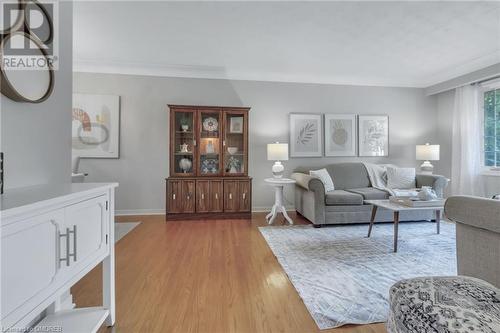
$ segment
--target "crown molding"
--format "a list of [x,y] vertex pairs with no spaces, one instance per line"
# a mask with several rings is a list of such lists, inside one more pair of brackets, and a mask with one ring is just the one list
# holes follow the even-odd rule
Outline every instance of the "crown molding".
[[107,62],[88,60],[76,60],[73,65],[73,72],[113,74],[166,77],[193,78],[204,79],[216,79],[250,81],[277,82],[295,83],[318,84],[348,85],[359,86],[394,87],[419,88],[424,88],[420,83],[409,80],[369,77],[358,77],[354,76],[346,77],[334,77],[311,75],[299,75],[284,73],[267,73],[236,71],[230,71],[223,67],[214,66],[171,65],[119,62],[117,61]]
[[85,60],[75,60],[73,66],[74,72],[130,75],[144,76],[167,77],[234,80],[315,84],[347,85],[356,86],[391,87],[416,88],[426,88],[429,94],[429,88],[500,62],[500,51],[496,51],[488,55],[483,56],[441,72],[425,80],[421,80],[397,78],[344,76],[328,76],[308,75],[273,72],[250,72],[229,70],[222,66],[186,65],[170,65],[147,63],[113,61]]
[[465,62],[459,65],[438,73],[430,78],[425,84],[425,88],[427,88],[428,94],[435,93],[436,87],[444,84],[448,81],[450,81],[458,78],[481,70],[500,63],[500,50],[496,50],[496,51],[484,56],[479,57],[470,61]]

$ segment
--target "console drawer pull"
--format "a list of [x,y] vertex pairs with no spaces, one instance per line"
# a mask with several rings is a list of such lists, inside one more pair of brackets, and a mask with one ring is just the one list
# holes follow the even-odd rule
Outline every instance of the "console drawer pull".
[[[60,269],[61,265],[61,262],[66,262],[66,266],[69,266],[69,260],[70,260],[68,255],[69,253],[69,228],[66,228],[66,233],[62,233],[59,231],[57,231],[59,239],[60,240],[63,238],[67,238],[65,239],[66,247],[66,256],[67,257],[63,258],[61,256],[59,252],[59,261],[58,266]],[[60,249],[60,245],[59,243],[59,247]]]
[[[69,253],[69,249],[68,252],[68,258],[72,256],[75,263],[77,260],[77,227],[75,224],[72,231],[68,231],[68,232],[73,234],[73,253]],[[69,240],[69,237],[68,238]]]

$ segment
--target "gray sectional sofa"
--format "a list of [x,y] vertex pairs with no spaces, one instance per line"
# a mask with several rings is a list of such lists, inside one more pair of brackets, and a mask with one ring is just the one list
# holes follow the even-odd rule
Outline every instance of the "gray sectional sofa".
[[[389,193],[372,187],[367,171],[363,163],[338,163],[325,166],[333,180],[336,190],[325,193],[323,184],[319,179],[309,176],[309,170],[304,168],[296,170],[291,177],[296,180],[295,193],[295,207],[297,212],[309,220],[317,227],[328,224],[366,223],[370,221],[372,206],[364,204],[363,200],[389,199]],[[416,177],[416,187],[432,186],[438,195],[442,196],[448,181],[445,177],[437,175],[418,175]],[[401,212],[400,221],[415,221],[430,220],[434,218],[431,211],[418,211],[414,212]],[[388,210],[379,209],[376,218],[376,222],[387,222],[392,221],[393,215]]]

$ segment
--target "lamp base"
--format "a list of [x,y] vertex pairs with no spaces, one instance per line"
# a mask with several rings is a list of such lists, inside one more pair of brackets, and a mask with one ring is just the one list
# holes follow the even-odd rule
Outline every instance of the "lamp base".
[[276,161],[274,165],[273,164],[272,169],[273,177],[276,178],[282,178],[283,176],[284,171],[284,167],[281,163],[280,161]]
[[424,161],[422,165],[420,167],[421,173],[426,174],[432,174],[433,172],[434,166],[429,162],[431,161]]

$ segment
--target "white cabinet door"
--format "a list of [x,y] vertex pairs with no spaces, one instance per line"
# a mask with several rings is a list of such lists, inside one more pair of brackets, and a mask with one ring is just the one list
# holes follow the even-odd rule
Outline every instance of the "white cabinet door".
[[60,209],[8,225],[2,228],[1,251],[1,316],[4,321],[4,325],[15,322],[18,318],[8,317],[13,311],[22,307],[30,308],[36,305],[30,304],[36,301],[35,297],[41,297],[55,287],[57,277],[61,274],[59,266],[59,257],[60,253],[58,232],[64,223],[64,210]]
[[108,253],[107,234],[108,236],[108,197],[105,195],[88,200],[69,206],[65,210],[65,229],[70,232],[68,253],[70,261],[69,266],[78,270],[95,259],[96,257],[104,255]]

